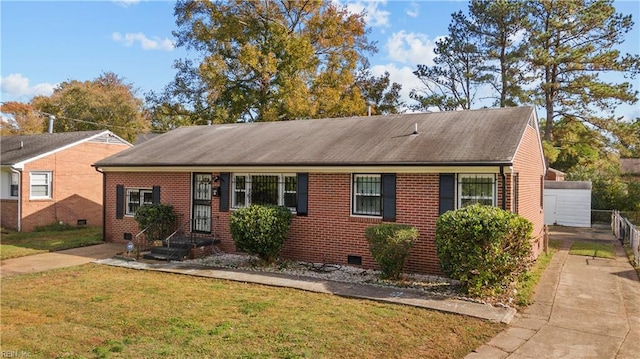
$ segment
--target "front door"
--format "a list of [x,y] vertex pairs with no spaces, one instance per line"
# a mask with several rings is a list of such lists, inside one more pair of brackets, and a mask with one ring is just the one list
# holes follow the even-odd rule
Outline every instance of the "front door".
[[193,173],[192,200],[192,209],[191,232],[207,233],[211,233],[211,209],[212,187],[212,175],[209,173]]

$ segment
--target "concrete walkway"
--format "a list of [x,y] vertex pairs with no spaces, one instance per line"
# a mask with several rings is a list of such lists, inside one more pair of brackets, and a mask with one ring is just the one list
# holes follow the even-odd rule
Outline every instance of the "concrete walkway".
[[[494,337],[490,342],[468,355],[465,359],[529,358],[640,358],[640,283],[619,242],[615,240],[608,229],[558,229],[550,233],[551,240],[561,240],[561,249],[554,257],[541,279],[534,297],[534,303],[522,312],[517,314],[508,329]],[[602,259],[567,254],[571,245],[575,240],[585,240],[616,244],[616,259]]]
[[4,260],[0,262],[0,278],[5,278],[11,276],[44,271],[54,269],[80,265],[92,262],[96,260],[113,257],[116,253],[125,251],[125,245],[113,243],[104,243],[101,244],[65,250],[54,252],[44,253]]

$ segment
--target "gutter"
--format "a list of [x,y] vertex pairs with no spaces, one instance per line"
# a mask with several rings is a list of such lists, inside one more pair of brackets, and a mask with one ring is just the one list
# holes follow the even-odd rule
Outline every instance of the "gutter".
[[22,210],[21,212],[22,200],[22,192],[23,188],[22,183],[22,172],[12,166],[11,165],[10,169],[12,173],[16,173],[17,174],[19,178],[18,183],[19,183],[17,212],[17,231],[21,233],[21,216]]
[[501,208],[506,211],[506,176],[504,171],[504,167],[502,164],[500,167],[500,172],[502,188]]

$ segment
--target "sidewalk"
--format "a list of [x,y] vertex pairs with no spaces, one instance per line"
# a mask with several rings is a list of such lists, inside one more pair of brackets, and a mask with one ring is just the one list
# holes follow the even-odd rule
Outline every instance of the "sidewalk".
[[113,243],[105,243],[101,244],[53,252],[45,253],[4,260],[0,262],[0,278],[4,278],[16,275],[38,272],[54,269],[67,267],[89,263],[99,259],[109,258],[113,256],[117,253],[125,251],[125,245]]
[[[550,234],[551,240],[561,240],[562,246],[543,275],[534,295],[534,303],[521,313],[517,314],[509,328],[469,355],[465,359],[529,358],[640,358],[640,283],[620,244],[607,229],[558,229]],[[601,259],[567,254],[574,240],[588,240],[615,243],[616,259]]]

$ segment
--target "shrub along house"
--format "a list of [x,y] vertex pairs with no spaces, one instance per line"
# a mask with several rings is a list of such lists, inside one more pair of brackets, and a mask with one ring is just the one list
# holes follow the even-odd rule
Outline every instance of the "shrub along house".
[[131,147],[131,144],[107,130],[49,133],[31,135],[3,136],[0,142],[0,183],[1,227],[30,232],[36,227],[61,222],[73,225],[103,226],[102,175],[90,166],[97,161]]
[[363,233],[367,226],[383,222],[394,222],[412,225],[418,228],[420,235],[405,267],[408,272],[441,273],[434,240],[436,219],[441,213],[476,202],[496,206],[519,213],[534,223],[533,246],[536,255],[541,250],[543,232],[542,191],[545,169],[535,110],[529,107],[464,111],[265,123],[243,123],[179,128],[93,164],[105,174],[105,238],[109,241],[127,241],[140,232],[132,215],[141,204],[158,202],[171,204],[184,219],[189,231],[211,233],[220,241],[220,249],[226,252],[235,252],[229,228],[229,217],[233,210],[253,204],[277,204],[290,208],[295,216],[281,257],[306,261],[360,265],[367,268],[376,268]]

